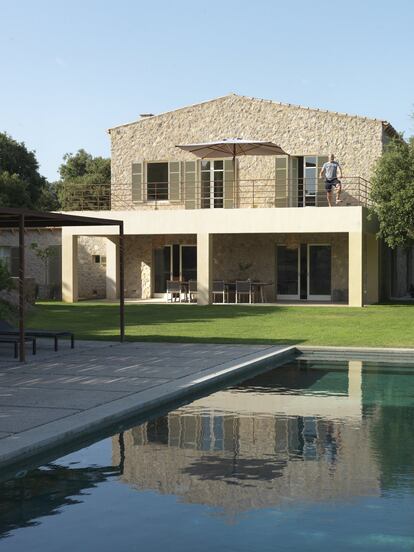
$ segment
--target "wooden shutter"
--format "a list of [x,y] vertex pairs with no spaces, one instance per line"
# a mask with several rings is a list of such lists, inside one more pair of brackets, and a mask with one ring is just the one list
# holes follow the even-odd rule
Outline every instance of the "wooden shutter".
[[289,190],[289,206],[296,207],[298,206],[298,186],[299,182],[298,178],[299,170],[299,159],[296,157],[291,157],[290,174],[288,190]]
[[316,206],[326,206],[328,205],[326,196],[325,191],[325,181],[324,177],[320,178],[319,175],[322,168],[325,162],[328,162],[328,156],[317,156],[317,175],[318,181],[317,179],[316,194]]
[[169,162],[169,201],[180,201],[180,194],[181,172],[180,168],[181,162]]
[[184,161],[184,187],[185,209],[195,209],[198,203],[197,200],[197,161]]
[[288,155],[281,155],[276,157],[275,164],[275,207],[288,207]]
[[224,177],[223,200],[223,208],[234,208],[235,204],[235,174],[233,160],[226,159],[224,162]]
[[141,202],[143,199],[143,163],[139,162],[135,162],[137,163],[132,163],[132,189],[131,187],[132,195],[132,202]]

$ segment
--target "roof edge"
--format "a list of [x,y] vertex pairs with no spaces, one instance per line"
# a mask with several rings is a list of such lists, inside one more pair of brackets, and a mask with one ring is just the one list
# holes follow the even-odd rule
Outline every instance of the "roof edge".
[[110,134],[112,130],[129,126],[158,117],[187,109],[221,100],[232,96],[260,102],[269,103],[282,106],[322,113],[326,113],[342,117],[352,118],[382,123],[385,131],[391,135],[389,136],[399,137],[400,135],[392,125],[387,121],[382,119],[360,115],[352,114],[324,109],[304,106],[299,104],[295,104],[260,98],[233,93],[228,94],[211,99],[191,104],[174,109],[165,111],[145,118],[108,128],[107,131]]

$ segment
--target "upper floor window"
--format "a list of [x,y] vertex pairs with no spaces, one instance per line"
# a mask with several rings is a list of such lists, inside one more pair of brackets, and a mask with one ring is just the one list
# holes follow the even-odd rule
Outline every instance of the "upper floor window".
[[168,162],[151,162],[147,164],[147,201],[169,200],[169,166]]

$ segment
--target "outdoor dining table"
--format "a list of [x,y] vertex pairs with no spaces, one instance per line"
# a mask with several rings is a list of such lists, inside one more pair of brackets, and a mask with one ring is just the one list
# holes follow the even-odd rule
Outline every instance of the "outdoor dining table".
[[[250,284],[250,287],[254,299],[254,294],[256,290],[260,298],[261,304],[266,302],[264,291],[265,286],[272,286],[274,282],[264,281],[254,281],[252,280],[247,282]],[[224,283],[227,288],[227,291],[230,292],[230,291],[235,293],[236,289],[236,281],[225,281]]]

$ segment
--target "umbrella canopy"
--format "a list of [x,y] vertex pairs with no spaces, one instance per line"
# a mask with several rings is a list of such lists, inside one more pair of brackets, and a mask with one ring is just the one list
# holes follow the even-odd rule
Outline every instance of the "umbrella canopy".
[[201,158],[210,158],[229,157],[234,159],[236,156],[247,155],[286,155],[286,152],[279,146],[269,141],[265,141],[247,140],[235,138],[236,139],[225,139],[220,141],[205,143],[177,145],[176,147],[192,153]]

